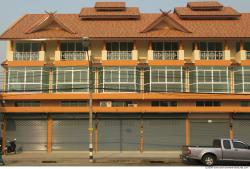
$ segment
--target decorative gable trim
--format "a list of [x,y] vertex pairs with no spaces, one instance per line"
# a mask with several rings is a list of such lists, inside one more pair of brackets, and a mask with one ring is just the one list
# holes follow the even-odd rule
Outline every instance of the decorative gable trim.
[[[193,33],[190,31],[174,19],[169,15],[170,11],[166,12],[165,12],[161,10],[162,14],[161,16],[160,16],[148,26],[142,31],[140,32],[142,33],[146,33],[157,27],[161,22],[169,22],[166,24],[170,24],[169,25],[177,30],[188,33]],[[172,22],[170,22],[166,21],[166,19],[170,21]]]
[[74,34],[76,34],[76,32],[75,32],[59,20],[54,14],[55,13],[49,13],[47,17],[45,19],[44,17],[40,20],[38,21],[25,32],[27,34],[33,33],[43,29],[47,27],[54,22],[62,29],[69,33]]

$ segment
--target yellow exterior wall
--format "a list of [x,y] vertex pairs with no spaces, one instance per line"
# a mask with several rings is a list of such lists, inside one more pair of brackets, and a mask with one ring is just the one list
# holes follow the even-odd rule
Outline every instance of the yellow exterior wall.
[[45,61],[54,60],[55,58],[55,54],[57,43],[56,41],[46,41],[46,45],[44,46],[46,46],[45,57]]
[[148,52],[148,41],[136,41],[136,47],[138,51],[138,58],[141,59],[147,58]]

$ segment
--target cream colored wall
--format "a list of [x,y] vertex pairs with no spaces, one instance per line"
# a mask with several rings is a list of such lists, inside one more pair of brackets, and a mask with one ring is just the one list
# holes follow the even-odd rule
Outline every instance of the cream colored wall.
[[138,51],[138,57],[139,59],[143,59],[147,58],[148,54],[148,41],[136,41],[136,47]]
[[190,41],[183,41],[184,51],[184,59],[191,59],[192,57],[193,50],[192,49],[192,43],[194,42]]
[[104,45],[104,41],[92,41],[91,44],[91,49],[90,47],[91,53],[93,58],[98,60],[100,57],[101,59],[103,47]]
[[231,59],[235,59],[236,55],[237,55],[236,48],[236,41],[229,41],[228,44],[230,51],[231,55]]
[[54,60],[55,58],[55,54],[57,43],[57,41],[46,41],[46,43],[45,47],[46,45],[45,49],[46,47],[45,56],[45,61]]

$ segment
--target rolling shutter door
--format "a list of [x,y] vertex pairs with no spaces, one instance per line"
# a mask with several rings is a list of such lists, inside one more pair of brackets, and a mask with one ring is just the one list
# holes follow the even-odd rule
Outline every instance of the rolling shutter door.
[[55,115],[51,118],[53,118],[53,125],[52,144],[52,148],[53,150],[76,151],[83,151],[83,150],[87,151],[88,149],[88,120],[81,117],[78,117],[73,115],[59,116],[55,116]]
[[190,120],[190,144],[193,145],[206,146],[210,146],[212,145],[213,139],[222,138],[229,138],[229,132],[230,130],[229,125],[229,121],[227,120],[210,120],[212,121],[204,120]]
[[36,115],[32,116],[32,115],[29,116],[25,115],[21,116],[17,116],[13,115],[13,116],[9,115],[7,118],[7,128],[6,130],[7,140],[12,140],[15,138],[18,140],[16,141],[17,147],[17,151],[30,151],[43,150],[47,150],[47,121],[46,116],[42,116]]
[[249,135],[250,127],[250,114],[242,114],[238,113],[240,114],[235,114],[234,117],[233,123],[233,127],[235,139],[238,139],[247,143],[250,144],[250,133]]
[[161,115],[162,117],[157,118],[156,114],[154,118],[146,117],[144,120],[144,150],[147,151],[156,151],[175,150],[180,150],[181,146],[185,145],[185,116],[181,117],[177,117],[179,116],[178,114],[176,118],[167,114],[165,115]]
[[138,151],[139,149],[140,135],[140,120],[133,117],[130,119],[128,119],[125,114],[125,117],[121,117],[124,115],[117,116],[117,115],[112,116],[112,115],[108,117],[103,116],[99,118],[98,127],[99,132],[98,141],[98,146],[100,151]]

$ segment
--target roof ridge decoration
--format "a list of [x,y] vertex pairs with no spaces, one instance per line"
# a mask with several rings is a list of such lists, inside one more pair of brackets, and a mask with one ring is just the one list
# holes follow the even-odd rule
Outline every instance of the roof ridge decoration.
[[171,11],[170,9],[168,12],[166,12],[164,11],[160,9],[160,10],[162,14],[155,20],[149,25],[140,32],[142,33],[146,33],[157,27],[162,21],[166,22],[167,24],[171,26],[177,30],[187,33],[193,33],[185,27],[169,15]]
[[26,34],[30,34],[36,32],[45,28],[50,25],[50,24],[54,22],[62,29],[67,32],[72,34],[76,34],[76,32],[74,31],[62,22],[55,16],[56,12],[50,13],[51,12],[47,12],[46,11],[47,15],[45,19],[43,15],[40,20],[39,20],[33,25],[26,30],[28,31],[25,31]]

